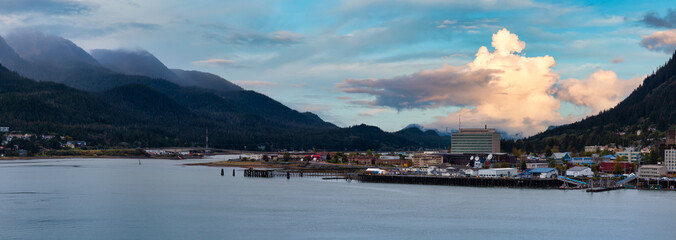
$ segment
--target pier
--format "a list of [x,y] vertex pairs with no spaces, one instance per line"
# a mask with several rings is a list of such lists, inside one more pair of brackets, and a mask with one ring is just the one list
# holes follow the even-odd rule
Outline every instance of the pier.
[[488,178],[466,177],[447,177],[425,176],[390,175],[380,175],[361,174],[356,175],[356,179],[362,182],[385,183],[413,184],[432,185],[468,186],[487,187],[503,187],[526,188],[546,188],[555,189],[560,186],[560,181],[556,179],[524,179],[502,178]]
[[[266,178],[278,176],[279,177],[332,177],[344,176],[349,173],[355,171],[352,169],[324,170],[315,170],[311,169],[309,170],[292,170],[270,169],[247,169],[243,171],[245,177],[262,177]],[[340,178],[344,180],[344,177]]]

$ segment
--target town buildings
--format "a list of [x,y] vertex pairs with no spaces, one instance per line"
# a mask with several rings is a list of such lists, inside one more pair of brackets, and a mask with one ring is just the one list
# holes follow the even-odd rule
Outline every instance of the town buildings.
[[435,165],[439,165],[443,163],[443,157],[442,155],[434,154],[415,154],[412,158],[412,162],[414,166],[422,167],[426,167]]
[[663,177],[667,175],[667,169],[665,166],[661,165],[642,165],[638,170],[638,177],[643,178],[658,178]]
[[451,153],[457,153],[461,154],[466,153],[496,153],[500,152],[500,134],[496,132],[494,128],[486,128],[482,129],[478,128],[460,128],[458,133],[451,133]]

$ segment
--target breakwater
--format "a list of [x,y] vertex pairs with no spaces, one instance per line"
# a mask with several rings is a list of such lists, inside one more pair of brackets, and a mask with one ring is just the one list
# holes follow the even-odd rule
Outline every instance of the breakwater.
[[431,185],[469,186],[482,187],[503,187],[526,188],[558,188],[562,185],[561,181],[554,179],[523,179],[501,178],[487,178],[465,177],[447,177],[425,176],[390,175],[378,175],[360,174],[352,177],[356,177],[356,180],[363,182],[382,183],[416,184]]

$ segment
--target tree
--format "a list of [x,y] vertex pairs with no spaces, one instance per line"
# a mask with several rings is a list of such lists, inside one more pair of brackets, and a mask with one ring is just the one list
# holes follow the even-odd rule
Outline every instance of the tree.
[[549,148],[547,148],[545,154],[546,157],[549,157],[553,155],[553,153],[551,149]]
[[283,154],[283,160],[287,162],[291,160],[291,158],[290,153],[286,152]]
[[548,166],[550,168],[555,168],[556,166],[556,160],[552,158],[553,159],[549,159]]
[[519,168],[522,172],[523,171],[527,169],[527,165],[525,160],[521,160],[520,163]]
[[366,152],[367,157],[368,156],[372,156],[373,154],[372,150],[370,149],[369,148]]
[[522,154],[522,153],[521,149],[518,149],[514,147],[513,149],[512,147],[512,155],[516,156],[517,158],[521,156]]
[[626,159],[625,158],[624,156],[620,157],[617,157],[614,164],[614,170],[613,170],[615,174],[620,174],[624,173],[624,170],[623,163],[620,162],[622,162]]

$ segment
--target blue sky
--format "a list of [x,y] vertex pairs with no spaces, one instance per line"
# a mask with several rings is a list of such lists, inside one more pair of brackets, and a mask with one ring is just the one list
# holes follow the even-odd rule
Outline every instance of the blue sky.
[[[457,128],[458,118],[462,118],[463,126],[493,126],[514,134],[530,135],[543,130],[548,126],[571,122],[615,104],[639,84],[643,77],[668,60],[676,46],[671,37],[676,36],[676,6],[670,1],[559,1],[555,3],[524,0],[516,1],[369,0],[351,1],[288,1],[156,0],[134,1],[2,0],[0,4],[0,34],[5,34],[15,28],[38,28],[70,39],[85,49],[146,49],[171,68],[192,69],[215,73],[246,88],[261,92],[297,110],[314,112],[326,120],[343,127],[364,123],[395,131],[411,123],[439,129]],[[508,55],[500,55],[493,44],[502,44]],[[477,53],[483,45],[488,51],[481,61]]]

